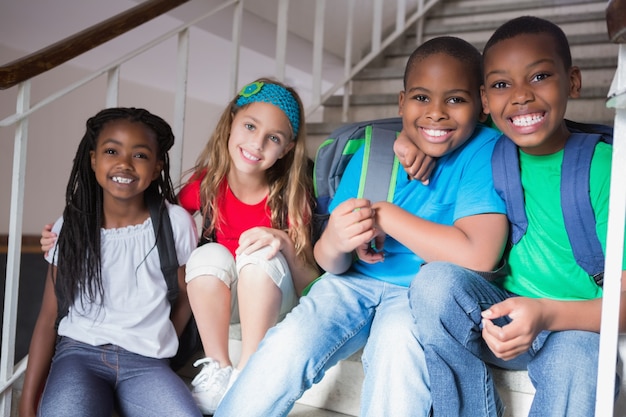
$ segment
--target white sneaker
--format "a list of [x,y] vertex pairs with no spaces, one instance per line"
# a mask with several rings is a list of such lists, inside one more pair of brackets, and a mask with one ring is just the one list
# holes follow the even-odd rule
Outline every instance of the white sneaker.
[[217,408],[227,390],[233,371],[232,366],[220,367],[219,362],[211,358],[207,357],[196,361],[193,365],[196,367],[203,365],[202,369],[194,378],[191,383],[192,387],[192,395],[198,407],[203,414],[213,414]]
[[228,384],[227,388],[225,393],[228,392],[238,377],[241,371],[239,369],[235,368],[233,368]]

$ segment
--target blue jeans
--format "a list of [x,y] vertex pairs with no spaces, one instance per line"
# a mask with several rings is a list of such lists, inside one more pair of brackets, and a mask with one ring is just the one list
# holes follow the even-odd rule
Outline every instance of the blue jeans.
[[201,415],[185,383],[171,370],[167,359],[150,358],[135,354],[113,345],[91,346],[63,336],[57,343],[55,352],[38,411],[38,416],[49,417],[55,416],[62,417],[74,416],[111,417],[115,405],[120,415],[124,417],[169,416],[189,416],[200,417]]
[[361,397],[361,416],[427,416],[431,406],[428,390],[428,380],[422,351],[412,333],[413,322],[410,314],[406,288],[390,284],[351,272],[349,276],[338,276],[327,274],[314,285],[308,295],[301,298],[300,303],[276,326],[270,330],[216,411],[215,417],[254,416],[265,417],[286,416],[303,392],[322,379],[326,370],[357,351],[364,346],[363,361],[365,376]]
[[[415,319],[416,336],[423,346],[430,379],[434,416],[502,416],[503,407],[496,391],[488,363],[507,369],[526,369],[536,390],[529,416],[549,416],[588,417],[594,414],[599,344],[599,333],[581,331],[541,332],[533,342],[529,351],[509,361],[500,360],[493,355],[481,337],[481,311],[514,295],[490,283],[476,273],[449,263],[436,262],[423,266],[411,286],[409,292],[411,310]],[[507,318],[495,322],[499,325],[504,325],[511,320]]]

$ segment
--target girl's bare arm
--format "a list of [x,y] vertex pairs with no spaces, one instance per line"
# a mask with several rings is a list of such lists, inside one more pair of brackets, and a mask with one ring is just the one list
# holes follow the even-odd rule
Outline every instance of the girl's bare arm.
[[29,354],[28,365],[26,370],[22,394],[19,406],[19,413],[21,417],[34,417],[36,414],[38,402],[49,371],[55,348],[57,334],[55,326],[57,315],[57,300],[54,289],[54,285],[52,276],[57,267],[50,266],[47,273],[42,304],[33,332],[29,350]]
[[191,317],[192,312],[187,293],[187,285],[185,281],[185,265],[178,268],[178,284],[179,292],[177,300],[172,309],[170,317],[173,324],[176,330],[177,335],[180,337],[186,325]]

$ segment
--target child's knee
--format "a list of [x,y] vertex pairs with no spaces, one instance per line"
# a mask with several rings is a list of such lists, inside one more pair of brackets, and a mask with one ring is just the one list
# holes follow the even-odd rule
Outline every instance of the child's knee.
[[236,277],[235,261],[234,258],[227,248],[220,244],[216,243],[208,243],[195,249],[190,256],[185,267],[186,273],[185,281],[188,283],[199,276],[215,276],[222,281],[229,287]]
[[[238,254],[236,262],[236,266],[238,274],[241,278],[246,272],[246,268],[251,265],[255,266],[258,270],[262,271],[277,287],[282,288],[284,279],[290,278],[289,268],[287,262],[282,253],[278,253],[274,256],[268,259],[268,253],[271,248],[267,247],[264,247],[250,254]],[[256,272],[253,276],[260,276]]]
[[420,303],[426,302],[439,305],[441,301],[450,297],[456,288],[460,285],[459,278],[463,269],[453,264],[445,262],[434,262],[423,265],[411,284],[409,291],[409,298],[417,302],[418,299]]

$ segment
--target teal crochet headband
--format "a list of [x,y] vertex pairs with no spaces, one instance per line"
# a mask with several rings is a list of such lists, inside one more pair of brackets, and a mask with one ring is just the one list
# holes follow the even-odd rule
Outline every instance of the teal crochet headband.
[[295,138],[298,134],[300,121],[300,114],[298,102],[295,98],[288,90],[281,86],[276,84],[268,83],[258,81],[249,84],[243,87],[236,102],[237,106],[242,106],[256,102],[264,102],[272,104],[281,109],[289,119]]

